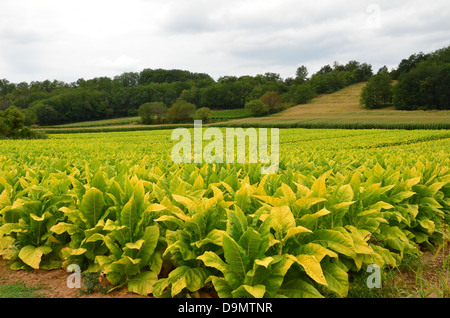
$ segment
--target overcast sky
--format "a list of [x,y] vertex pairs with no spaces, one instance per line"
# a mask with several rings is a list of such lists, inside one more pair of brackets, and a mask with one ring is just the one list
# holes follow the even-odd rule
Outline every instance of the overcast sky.
[[344,64],[351,60],[372,64],[374,72],[384,65],[395,68],[401,60],[421,51],[425,53],[450,45],[450,0],[412,1],[364,1],[315,0],[311,1],[287,0],[162,0],[0,0],[0,77],[15,83],[26,81],[53,79],[69,82],[103,76],[113,77],[127,71],[138,72],[146,68],[180,69],[210,74],[213,78],[229,75],[237,76],[263,74],[267,72],[279,73],[283,78],[294,77],[297,66],[306,65],[311,75],[324,65],[337,61]]

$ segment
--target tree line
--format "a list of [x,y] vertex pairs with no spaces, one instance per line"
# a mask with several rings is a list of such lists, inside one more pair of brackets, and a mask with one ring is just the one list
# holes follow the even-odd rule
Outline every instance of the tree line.
[[140,72],[126,72],[114,77],[98,77],[86,80],[82,78],[70,83],[52,80],[12,83],[5,79],[0,79],[0,111],[15,106],[24,116],[24,125],[29,126],[35,124],[45,126],[69,123],[140,115],[148,118],[147,123],[190,121],[194,116],[208,118],[208,110],[238,109],[247,108],[255,117],[280,111],[292,105],[306,103],[319,94],[332,93],[349,85],[368,81],[361,94],[361,103],[368,108],[378,108],[393,105],[398,109],[410,110],[421,109],[449,109],[450,87],[450,46],[428,54],[421,52],[401,61],[396,69],[389,71],[384,66],[374,75],[371,65],[352,60],[345,64],[335,63],[321,67],[316,73],[309,75],[308,69],[304,66],[297,67],[294,77],[283,79],[279,74],[270,72],[253,76],[222,76],[217,81],[207,74],[180,70],[145,69]]
[[244,108],[250,101],[261,100],[267,107],[267,112],[276,112],[294,104],[305,103],[319,94],[332,92],[354,83],[368,80],[372,75],[372,65],[351,61],[344,65],[335,62],[333,66],[327,65],[323,67],[316,73],[309,77],[305,66],[301,66],[297,69],[296,76],[284,79],[279,74],[270,72],[253,76],[222,76],[217,81],[207,74],[191,72],[184,70],[145,69],[140,72],[126,72],[112,78],[106,77],[98,77],[86,80],[80,79],[71,83],[54,80],[12,83],[5,79],[0,79],[0,111],[14,106],[24,112],[26,124],[37,124],[43,126],[130,116],[137,116],[142,105],[150,103],[157,103],[169,109],[174,105],[187,104],[194,105],[195,111],[201,109],[235,109]]
[[386,67],[382,67],[375,75],[371,77],[367,84],[363,89],[361,95],[361,103],[368,108],[380,108],[392,105],[397,109],[402,110],[446,110],[450,109],[450,46],[426,54],[422,52],[413,54],[408,58],[402,60],[397,68],[389,72]]

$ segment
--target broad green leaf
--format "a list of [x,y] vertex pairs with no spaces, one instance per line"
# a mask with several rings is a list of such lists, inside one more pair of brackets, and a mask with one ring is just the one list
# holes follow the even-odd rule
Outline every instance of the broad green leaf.
[[53,232],[57,234],[61,234],[66,232],[70,235],[72,235],[79,231],[79,229],[76,225],[68,223],[61,222],[51,227],[49,231]]
[[406,180],[406,182],[407,186],[411,187],[417,184],[421,181],[421,177],[415,177],[417,178],[413,178]]
[[41,263],[41,257],[51,252],[52,248],[49,246],[42,246],[36,247],[31,245],[27,245],[21,249],[18,256],[24,263],[35,269],[39,269],[40,261]]
[[435,196],[437,192],[438,191],[444,186],[446,185],[446,182],[436,182],[429,186],[428,187],[429,192],[429,196]]
[[0,253],[3,250],[8,248],[14,243],[15,239],[13,237],[7,236],[2,237],[2,235],[0,235]]
[[436,227],[435,223],[432,220],[426,219],[422,220],[418,220],[419,223],[421,227],[425,229],[429,235],[432,235],[435,231]]
[[304,255],[299,255],[295,256],[291,255],[288,255],[289,258],[303,267],[309,277],[310,277],[315,281],[320,284],[327,286],[327,282],[323,273],[322,270],[320,263],[314,256],[310,255],[302,254]]
[[295,202],[297,199],[295,194],[289,186],[284,183],[283,182],[281,188],[282,190],[285,202],[288,203]]
[[248,262],[248,258],[243,248],[235,242],[236,241],[227,235],[223,236],[223,246],[224,254],[226,262],[230,265],[231,269],[242,279],[244,278],[247,270],[246,270]]
[[306,214],[301,217],[298,219],[297,220],[298,224],[302,225],[306,227],[311,226],[311,224],[317,220],[319,218],[327,215],[331,213],[330,211],[325,208],[324,208],[319,211],[315,213],[311,214]]
[[154,220],[154,221],[159,222],[172,222],[179,225],[182,228],[186,227],[185,226],[185,222],[184,222],[178,218],[174,216],[168,215],[164,215],[160,217]]
[[197,242],[191,243],[193,244],[198,248],[210,243],[215,245],[222,246],[223,244],[223,237],[226,233],[225,231],[216,229],[214,229],[208,233],[205,239],[202,240]]
[[255,264],[262,266],[266,268],[268,268],[268,267],[274,260],[274,258],[270,256],[268,257],[267,257],[261,260],[255,260]]
[[6,223],[0,227],[0,237],[2,237],[4,235],[9,235],[12,233],[16,233],[23,232],[26,230],[18,223]]
[[249,297],[258,298],[263,298],[264,295],[266,291],[266,287],[263,285],[250,286],[248,285],[242,285],[237,289],[233,291],[232,290],[232,294],[233,298],[251,298]]
[[345,228],[349,229],[350,233],[349,233],[352,238],[355,252],[359,254],[370,254],[374,253],[372,249],[367,243],[367,241],[370,237],[370,232],[364,232],[361,230],[351,225],[349,225]]
[[150,271],[140,273],[133,278],[128,281],[128,291],[142,295],[148,295],[152,293],[153,293],[153,287],[156,282],[158,279],[158,274]]
[[93,178],[90,184],[91,186],[91,187],[99,189],[101,192],[105,192],[107,187],[107,185],[105,181],[105,179],[102,172],[100,171],[98,171]]
[[322,177],[317,178],[313,185],[312,185],[311,189],[313,192],[313,196],[321,198],[324,198],[326,195],[326,191],[325,176],[320,176]]
[[264,260],[260,264],[255,263],[252,270],[248,272],[245,282],[245,284],[254,286],[257,285],[262,285],[266,286],[266,296],[271,297],[278,293],[278,291],[283,282],[285,276],[294,261],[285,255],[277,255],[272,258],[269,264]]
[[156,225],[152,226],[148,226],[145,230],[143,238],[144,243],[143,244],[140,249],[138,256],[141,260],[142,264],[145,266],[149,261],[151,257],[154,252],[157,245],[160,233],[159,227]]
[[175,281],[172,282],[171,291],[171,296],[174,297],[181,293],[186,286],[186,279],[183,275],[183,277],[181,277]]
[[0,195],[0,207],[2,207],[11,205],[11,202],[9,192],[7,190],[3,190],[1,194]]
[[202,261],[205,265],[206,266],[214,268],[220,271],[225,274],[227,272],[232,270],[230,266],[231,265],[226,264],[216,253],[209,251],[207,251],[202,255],[197,258],[198,259]]
[[224,278],[213,276],[212,275],[211,280],[214,286],[214,288],[220,298],[231,298],[233,297],[232,292],[233,290]]
[[280,288],[279,293],[289,298],[324,298],[324,296],[312,285],[301,279],[295,279],[287,282]]
[[300,254],[305,254],[314,256],[319,262],[326,256],[337,258],[338,254],[333,251],[326,248],[321,245],[314,243],[309,243],[302,245],[299,249]]
[[392,197],[390,199],[391,202],[395,203],[399,203],[405,200],[410,198],[411,197],[416,194],[415,192],[411,191],[404,191],[396,194]]
[[284,238],[283,237],[283,241],[285,241],[294,236],[297,234],[304,233],[312,233],[312,231],[302,226],[296,226],[296,227],[288,229]]
[[180,203],[185,206],[188,211],[189,214],[193,214],[198,211],[199,205],[191,199],[186,197],[174,194],[172,194],[172,196],[176,202]]
[[299,209],[303,211],[307,211],[311,209],[311,208],[319,203],[327,201],[327,199],[323,197],[314,197],[306,196],[302,198],[301,198],[296,201],[295,200],[294,206],[298,207]]
[[121,215],[121,225],[127,226],[130,230],[130,241],[132,241],[132,235],[133,231],[139,220],[139,217],[137,207],[133,195],[130,200],[126,203],[122,210]]
[[271,211],[270,212],[272,218],[272,222],[271,224],[274,230],[278,232],[285,233],[290,229],[295,227],[296,223],[295,224],[295,219],[293,214],[288,206],[282,206],[280,207],[272,207]]
[[93,234],[87,238],[86,237],[86,242],[92,242],[103,241],[105,236],[103,234],[97,233],[95,233]]
[[208,272],[203,268],[190,268],[185,271],[184,276],[186,287],[189,291],[194,292],[204,287],[205,286],[205,282],[208,277]]
[[92,227],[96,225],[99,220],[101,219],[103,211],[103,207],[105,206],[105,202],[103,197],[103,193],[99,190],[95,188],[90,188],[85,194],[81,202],[80,209],[81,212],[87,221],[88,225]]
[[321,245],[326,248],[333,250],[335,252],[343,254],[350,257],[355,257],[356,255],[354,248],[353,243],[351,239],[350,240],[343,234],[336,230],[332,230],[325,229],[321,230],[314,231],[314,237],[313,242]]
[[285,204],[284,200],[283,200],[280,198],[272,197],[272,196],[252,195],[256,198],[274,207],[283,205],[284,204]]
[[125,244],[125,248],[129,249],[140,250],[142,247],[145,241],[146,240],[141,239],[135,242],[130,242]]
[[328,289],[334,292],[341,297],[346,297],[348,293],[349,284],[347,272],[339,266],[333,262],[326,260],[324,260],[321,264],[323,272],[327,282]]
[[245,250],[246,254],[250,260],[254,260],[254,259],[259,257],[261,253],[262,252],[263,253],[264,251],[261,251],[260,247],[263,240],[261,234],[256,231],[252,228],[248,228],[246,232],[242,235],[238,243],[241,247]]
[[352,188],[350,184],[346,184],[346,185],[341,186],[338,190],[336,194],[336,198],[337,202],[349,202],[353,200],[354,194]]
[[228,210],[227,213],[227,231],[228,235],[237,241],[239,240],[242,235],[243,235],[247,228],[247,218],[239,207],[235,205],[235,210]]
[[147,208],[146,211],[152,212],[156,212],[161,211],[167,209],[167,207],[161,204],[156,203],[152,203],[154,204],[150,204]]
[[116,261],[111,264],[111,270],[117,273],[126,277],[130,278],[134,276],[139,273],[139,267],[140,259],[133,259],[130,257],[124,255],[120,260]]

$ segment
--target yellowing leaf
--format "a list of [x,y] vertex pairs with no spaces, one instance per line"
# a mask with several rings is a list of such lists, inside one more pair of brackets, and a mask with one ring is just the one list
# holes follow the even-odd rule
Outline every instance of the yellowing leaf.
[[42,255],[50,253],[52,251],[51,247],[47,246],[43,246],[37,247],[31,245],[27,245],[21,249],[18,256],[24,263],[35,269],[39,269],[39,267],[41,260]]
[[283,183],[281,187],[284,196],[284,200],[286,201],[286,203],[294,202],[296,200],[296,196],[295,194],[289,186],[284,183]]
[[296,262],[304,268],[308,276],[309,276],[318,283],[327,286],[327,282],[322,270],[320,263],[314,256],[310,255],[298,255],[296,256],[290,255],[287,256]]
[[283,240],[285,241],[291,237],[297,234],[302,233],[312,233],[312,231],[306,228],[301,226],[299,226],[292,228],[288,229],[288,230]]
[[326,177],[322,176],[317,179],[316,180],[312,186],[311,189],[313,192],[313,196],[318,197],[325,197],[326,195],[326,189],[325,178]]
[[136,293],[142,295],[147,295],[153,293],[153,286],[156,282],[158,279],[158,274],[150,271],[146,271],[137,275],[132,279],[128,281],[128,291],[134,293]]
[[273,207],[271,210],[270,214],[272,218],[272,226],[276,231],[280,231],[283,233],[287,233],[288,230],[295,227],[295,221],[294,216],[288,206],[283,206],[281,207]]

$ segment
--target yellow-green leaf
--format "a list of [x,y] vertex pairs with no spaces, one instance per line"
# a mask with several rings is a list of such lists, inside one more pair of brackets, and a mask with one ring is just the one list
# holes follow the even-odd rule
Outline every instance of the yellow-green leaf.
[[289,255],[287,256],[297,263],[303,267],[307,274],[309,276],[315,281],[320,284],[327,286],[327,282],[323,273],[320,263],[314,256],[304,254],[306,255],[296,255],[298,256]]

